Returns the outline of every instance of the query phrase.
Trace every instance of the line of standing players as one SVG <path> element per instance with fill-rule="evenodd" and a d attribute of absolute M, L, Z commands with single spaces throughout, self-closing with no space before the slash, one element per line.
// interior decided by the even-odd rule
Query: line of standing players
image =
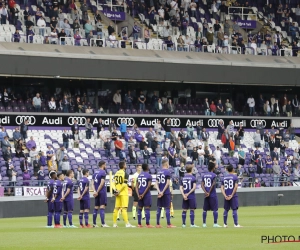
<path fill-rule="evenodd" d="M 171 217 L 170 213 L 171 201 L 170 183 L 171 177 L 168 160 L 162 160 L 162 169 L 157 173 L 155 187 L 158 192 L 157 201 L 156 226 L 150 225 L 150 210 L 152 203 L 151 192 L 152 178 L 147 164 L 142 164 L 142 172 L 137 176 L 134 194 L 138 199 L 138 227 L 142 228 L 142 211 L 144 208 L 147 228 L 161 228 L 160 219 L 162 207 L 166 211 L 167 228 L 174 228 L 175 226 L 171 224 Z M 46 201 L 48 205 L 48 217 L 47 228 L 59 228 L 64 227 L 71 228 L 77 228 L 73 225 L 72 216 L 74 204 L 73 197 L 73 182 L 74 172 L 70 170 L 66 172 L 66 177 L 61 173 L 57 174 L 54 172 L 49 173 L 51 178 L 47 186 Z M 116 197 L 113 215 L 113 227 L 117 227 L 117 218 L 120 211 L 127 227 L 135 227 L 128 222 L 127 210 L 129 201 L 128 190 L 128 181 L 129 177 L 126 171 L 126 162 L 119 162 L 119 169 L 114 176 L 112 186 L 113 193 Z M 222 227 L 217 224 L 218 216 L 218 200 L 216 192 L 216 183 L 217 177 L 214 171 L 217 163 L 213 160 L 208 163 L 208 172 L 202 176 L 202 182 L 201 186 L 205 194 L 203 210 L 203 227 L 207 227 L 206 222 L 207 211 L 213 211 L 214 221 L 213 227 Z M 190 217 L 191 227 L 199 227 L 194 222 L 195 218 L 196 200 L 195 189 L 196 191 L 196 179 L 192 174 L 193 165 L 186 165 L 186 175 L 181 180 L 180 190 L 183 197 L 182 206 L 182 227 L 186 227 L 186 218 L 187 210 L 190 210 Z M 106 171 L 105 173 L 106 163 L 103 161 L 99 161 L 99 170 L 94 174 L 92 179 L 94 191 L 93 195 L 95 198 L 95 207 L 93 213 L 93 228 L 98 227 L 96 221 L 100 209 L 101 227 L 109 227 L 105 222 L 105 208 L 107 204 L 107 196 L 105 183 Z M 234 227 L 241 227 L 238 223 L 238 218 L 237 214 L 238 206 L 238 198 L 237 194 L 238 182 L 238 178 L 233 172 L 233 168 L 230 164 L 227 168 L 228 173 L 222 181 L 221 191 L 224 197 L 224 227 L 228 227 L 227 224 L 228 210 L 233 209 Z M 89 223 L 90 197 L 89 190 L 89 171 L 85 169 L 82 171 L 83 175 L 79 182 L 78 190 L 80 205 L 79 221 L 81 228 L 90 228 L 92 227 Z M 63 227 L 60 222 L 62 207 L 64 207 L 63 220 Z M 54 216 L 54 226 L 51 224 Z M 69 222 L 67 226 L 67 218 Z"/>

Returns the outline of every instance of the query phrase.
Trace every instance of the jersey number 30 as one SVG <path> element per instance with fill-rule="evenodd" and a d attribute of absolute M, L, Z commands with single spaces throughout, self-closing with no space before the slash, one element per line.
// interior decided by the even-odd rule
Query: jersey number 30
<path fill-rule="evenodd" d="M 122 176 L 115 176 L 114 179 L 115 179 L 115 183 L 118 184 L 123 184 L 123 180 Z"/>

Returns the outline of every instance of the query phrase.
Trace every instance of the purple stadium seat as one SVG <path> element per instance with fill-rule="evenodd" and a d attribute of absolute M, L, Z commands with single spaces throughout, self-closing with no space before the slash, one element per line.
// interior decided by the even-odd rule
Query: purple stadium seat
<path fill-rule="evenodd" d="M 20 108 L 18 106 L 14 106 L 13 108 L 13 112 L 20 112 Z"/>
<path fill-rule="evenodd" d="M 5 108 L 2 106 L 0 106 L 0 112 L 5 112 Z"/>
<path fill-rule="evenodd" d="M 130 109 L 126 109 L 125 112 L 125 114 L 131 114 L 131 110 Z"/>
<path fill-rule="evenodd" d="M 13 107 L 17 106 L 17 101 L 15 100 L 11 100 L 10 103 L 11 106 Z"/>
<path fill-rule="evenodd" d="M 131 113 L 133 114 L 137 114 L 137 110 L 136 109 L 132 109 Z"/>
<path fill-rule="evenodd" d="M 193 110 L 192 113 L 194 115 L 198 115 L 198 111 L 197 110 Z"/>
<path fill-rule="evenodd" d="M 187 109 L 186 114 L 190 116 L 191 114 L 192 116 L 192 111 L 190 110 L 188 110 Z"/>
<path fill-rule="evenodd" d="M 25 106 L 21 106 L 20 108 L 20 112 L 27 112 L 27 110 Z"/>
<path fill-rule="evenodd" d="M 140 110 L 139 108 L 138 113 L 139 114 L 144 114 L 143 110 Z"/>
<path fill-rule="evenodd" d="M 8 106 L 8 108 L 7 106 L 5 110 L 8 112 L 13 112 L 13 110 L 11 106 Z"/>
<path fill-rule="evenodd" d="M 48 107 L 44 106 L 45 107 L 41 107 L 41 111 L 44 112 L 48 112 Z"/>
<path fill-rule="evenodd" d="M 180 114 L 182 115 L 186 115 L 186 110 L 181 110 Z"/>
<path fill-rule="evenodd" d="M 186 104 L 183 104 L 182 108 L 183 110 L 187 110 L 187 108 L 188 108 Z"/>
<path fill-rule="evenodd" d="M 119 109 L 119 114 L 124 114 L 124 110 L 123 109 Z"/>
<path fill-rule="evenodd" d="M 180 110 L 175 110 L 174 115 L 180 115 Z"/>
<path fill-rule="evenodd" d="M 147 108 L 144 113 L 146 114 L 150 114 L 149 110 Z"/>

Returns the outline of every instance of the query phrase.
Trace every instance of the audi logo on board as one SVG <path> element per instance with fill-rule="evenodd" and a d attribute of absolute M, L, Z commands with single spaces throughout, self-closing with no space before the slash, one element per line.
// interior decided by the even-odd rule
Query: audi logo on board
<path fill-rule="evenodd" d="M 36 118 L 33 116 L 17 116 L 15 120 L 16 124 L 20 125 L 26 120 L 28 120 L 28 125 L 34 125 L 36 122 Z"/>
<path fill-rule="evenodd" d="M 73 125 L 75 120 L 77 120 L 77 124 L 80 126 L 82 126 L 86 124 L 86 118 L 84 117 L 69 117 L 68 119 L 68 123 L 69 125 Z"/>
<path fill-rule="evenodd" d="M 222 119 L 209 119 L 208 122 L 208 127 L 218 127 L 219 122 L 222 120 L 223 121 Z"/>
<path fill-rule="evenodd" d="M 124 119 L 126 124 L 126 125 L 131 127 L 134 126 L 135 122 L 135 119 L 133 118 L 124 117 L 122 118 L 118 118 L 116 124 L 117 122 L 117 124 L 119 127 Z"/>
<path fill-rule="evenodd" d="M 267 126 L 266 125 L 266 120 L 251 120 L 250 122 L 250 126 L 253 128 L 257 127 L 257 126 L 260 122 L 263 127 Z"/>
<path fill-rule="evenodd" d="M 170 123 L 171 127 L 179 127 L 181 123 L 180 119 L 179 118 L 166 118 L 163 120 L 163 124 L 165 125 L 167 124 L 167 120 L 168 120 L 170 119 Z"/>

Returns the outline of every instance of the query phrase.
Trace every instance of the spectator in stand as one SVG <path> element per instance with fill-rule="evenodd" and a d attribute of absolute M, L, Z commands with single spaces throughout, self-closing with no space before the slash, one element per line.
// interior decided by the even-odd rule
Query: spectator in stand
<path fill-rule="evenodd" d="M 20 42 L 21 36 L 18 29 L 17 28 L 13 36 L 13 42 Z"/>
<path fill-rule="evenodd" d="M 35 149 L 36 147 L 36 142 L 35 142 L 33 137 L 31 135 L 30 139 L 26 144 L 27 149 L 30 150 L 34 147 Z"/>
<path fill-rule="evenodd" d="M 213 43 L 213 39 L 214 35 L 213 32 L 212 27 L 210 27 L 206 34 L 207 41 L 209 45 L 212 45 Z"/>
<path fill-rule="evenodd" d="M 84 0 L 83 3 L 82 3 L 80 8 L 82 12 L 87 12 L 88 10 L 88 6 L 86 2 L 86 0 Z"/>
<path fill-rule="evenodd" d="M 78 30 L 76 30 L 76 32 L 74 36 L 75 44 L 75 46 L 81 46 L 80 42 L 81 38 L 81 37 Z"/>
<path fill-rule="evenodd" d="M 42 165 L 37 173 L 38 178 L 37 176 L 37 178 L 39 186 L 44 186 L 45 175 L 44 168 Z"/>
<path fill-rule="evenodd" d="M 142 152 L 143 152 L 144 163 L 148 164 L 149 162 L 150 157 L 150 153 L 147 146 L 145 144 L 144 149 Z"/>
<path fill-rule="evenodd" d="M 260 141 L 261 143 L 261 137 L 260 132 L 261 131 L 257 130 L 253 137 L 254 143 L 254 147 L 261 147 Z"/>
<path fill-rule="evenodd" d="M 91 139 L 91 137 L 93 133 L 93 126 L 91 122 L 90 123 L 90 118 L 87 118 L 86 120 L 85 127 L 86 135 L 86 139 Z"/>
<path fill-rule="evenodd" d="M 145 110 L 145 107 L 146 97 L 143 92 L 144 91 L 141 91 L 139 97 L 138 96 L 139 109 L 143 111 Z"/>
<path fill-rule="evenodd" d="M 219 99 L 218 102 L 217 107 L 216 105 L 217 109 L 216 114 L 219 115 L 223 115 L 224 113 L 224 109 L 221 99 Z"/>
<path fill-rule="evenodd" d="M 217 43 L 219 47 L 222 47 L 223 46 L 224 38 L 224 34 L 221 28 L 217 31 Z"/>
<path fill-rule="evenodd" d="M 13 24 L 14 25 L 16 26 L 17 24 L 18 19 L 19 15 L 19 11 L 15 3 L 11 8 L 10 6 L 10 10 Z"/>
<path fill-rule="evenodd" d="M 64 158 L 65 154 L 64 150 L 65 152 L 65 149 L 62 145 L 56 152 L 56 159 L 58 163 L 58 171 L 61 171 L 62 169 L 62 161 Z"/>
<path fill-rule="evenodd" d="M 288 99 L 286 94 L 285 93 L 281 100 L 282 112 L 285 113 L 286 113 L 286 106 L 288 102 Z"/>
<path fill-rule="evenodd" d="M 167 110 L 169 114 L 174 114 L 175 110 L 175 108 L 174 104 L 173 104 L 171 99 L 169 99 L 167 105 Z"/>
<path fill-rule="evenodd" d="M 50 101 L 48 103 L 49 112 L 55 112 L 56 110 L 56 103 L 53 97 L 51 97 Z"/>
<path fill-rule="evenodd" d="M 63 144 L 64 148 L 68 149 L 69 147 L 69 141 L 70 137 L 65 128 L 62 135 L 63 140 Z"/>
<path fill-rule="evenodd" d="M 288 117 L 292 117 L 292 108 L 291 101 L 288 101 L 286 105 L 286 113 Z"/>
<path fill-rule="evenodd" d="M 8 159 L 12 159 L 13 157 L 12 150 L 11 152 L 11 148 L 9 145 L 3 152 L 3 158 L 6 162 Z"/>
<path fill-rule="evenodd" d="M 214 105 L 214 101 L 212 101 L 209 107 L 211 112 L 211 116 L 215 116 L 216 114 L 217 109 L 215 103 Z"/>
<path fill-rule="evenodd" d="M 125 98 L 126 108 L 131 110 L 132 108 L 133 96 L 132 98 L 131 91 L 127 91 L 129 92 L 125 95 Z"/>
<path fill-rule="evenodd" d="M 108 129 L 110 132 L 111 133 L 116 130 L 116 125 L 114 121 L 114 119 L 112 119 L 110 125 L 109 123 Z"/>
<path fill-rule="evenodd" d="M 60 29 L 62 30 L 58 33 L 58 40 L 60 45 L 65 45 L 65 38 L 67 35 L 64 29 Z"/>
<path fill-rule="evenodd" d="M 94 27 L 91 25 L 89 20 L 86 20 L 86 22 L 84 26 L 85 32 L 85 37 L 88 38 L 88 37 L 90 33 L 90 32 L 94 30 Z"/>
<path fill-rule="evenodd" d="M 210 106 L 208 100 L 208 98 L 205 98 L 204 107 L 205 115 L 208 116 L 210 115 Z"/>
<path fill-rule="evenodd" d="M 120 125 L 120 131 L 123 139 L 124 137 L 125 139 L 125 134 L 127 130 L 127 125 L 125 119 L 122 119 L 122 121 Z"/>
<path fill-rule="evenodd" d="M 110 34 L 115 33 L 115 28 L 114 30 L 113 24 L 111 21 L 108 27 L 108 35 L 112 35 Z"/>
<path fill-rule="evenodd" d="M 250 95 L 250 96 L 247 101 L 247 102 L 249 109 L 249 115 L 252 116 L 254 115 L 255 109 L 255 101 L 252 95 Z"/>
<path fill-rule="evenodd" d="M 33 97 L 32 105 L 34 106 L 35 110 L 35 112 L 41 112 L 41 100 L 40 95 L 38 92 L 34 98 Z"/>
<path fill-rule="evenodd" d="M 150 37 L 150 32 L 148 27 L 145 27 L 144 32 L 144 39 L 145 43 L 149 43 Z"/>
<path fill-rule="evenodd" d="M 257 124 L 256 129 L 257 130 L 259 131 L 261 136 L 261 140 L 263 140 L 264 133 L 264 129 L 265 127 L 260 120 L 259 120 Z"/>
<path fill-rule="evenodd" d="M 19 127 L 16 127 L 14 133 L 13 131 L 13 136 L 14 146 L 16 150 L 18 144 L 21 139 L 22 141 L 22 136 L 19 130 Z"/>
<path fill-rule="evenodd" d="M 216 22 L 214 25 L 218 24 L 217 15 L 218 17 L 217 12 L 218 14 L 218 9 L 215 1 L 213 1 L 213 3 L 211 5 L 211 10 L 213 18 L 217 21 Z M 219 31 L 215 29 L 215 25 L 214 28 L 215 32 Z M 215 35 L 216 37 L 216 34 Z"/>
<path fill-rule="evenodd" d="M 269 100 L 268 102 L 267 100 L 263 107 L 264 113 L 266 116 L 271 116 L 271 108 L 269 104 Z"/>
<path fill-rule="evenodd" d="M 133 36 L 135 41 L 137 41 L 139 38 L 140 31 L 141 29 L 137 24 L 137 22 L 134 22 L 133 31 Z"/>
<path fill-rule="evenodd" d="M 137 162 L 137 155 L 135 151 L 135 147 L 134 145 L 130 147 L 129 148 L 129 152 L 130 164 L 136 164 Z"/>
<path fill-rule="evenodd" d="M 121 105 L 122 100 L 121 95 L 119 90 L 117 90 L 113 97 L 113 102 L 115 103 L 116 107 L 116 113 L 118 113 Z"/>

